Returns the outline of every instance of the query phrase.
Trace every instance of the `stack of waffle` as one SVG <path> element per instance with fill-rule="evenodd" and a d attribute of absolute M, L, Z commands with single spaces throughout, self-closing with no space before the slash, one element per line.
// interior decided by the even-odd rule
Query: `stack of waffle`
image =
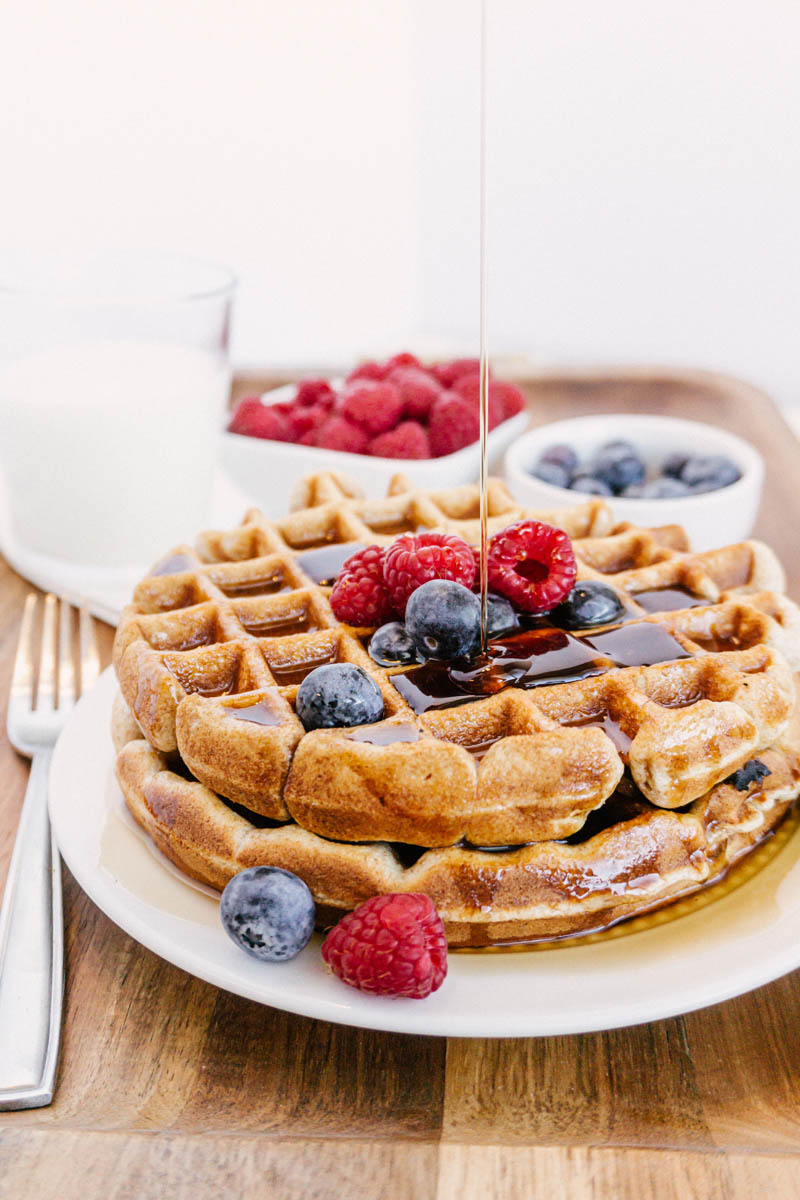
<path fill-rule="evenodd" d="M 564 528 L 573 540 L 580 580 L 602 580 L 617 592 L 625 612 L 612 628 L 570 631 L 542 619 L 492 644 L 491 666 L 474 672 L 439 663 L 384 670 L 367 653 L 372 631 L 340 625 L 329 607 L 330 588 L 343 561 L 366 543 L 387 544 L 401 532 L 436 529 L 479 543 L 477 487 L 419 491 L 398 476 L 384 500 L 365 500 L 327 472 L 301 482 L 288 517 L 273 523 L 254 510 L 231 532 L 208 532 L 169 553 L 139 585 L 117 631 L 114 660 L 121 691 L 113 713 L 118 777 L 131 812 L 167 856 L 192 877 L 219 888 L 243 868 L 264 863 L 292 870 L 309 883 L 323 924 L 379 892 L 428 892 L 443 917 L 450 944 L 474 946 L 594 931 L 707 886 L 775 827 L 800 790 L 800 731 L 794 672 L 800 670 L 800 612 L 784 595 L 783 571 L 769 548 L 753 540 L 704 554 L 689 554 L 682 529 L 616 527 L 605 503 L 593 499 L 566 513 L 532 513 L 517 506 L 503 485 L 492 480 L 489 497 L 489 533 L 530 516 Z M 293 708 L 299 683 L 312 669 L 328 662 L 354 662 L 372 676 L 384 697 L 385 718 L 370 726 L 305 732 Z"/>

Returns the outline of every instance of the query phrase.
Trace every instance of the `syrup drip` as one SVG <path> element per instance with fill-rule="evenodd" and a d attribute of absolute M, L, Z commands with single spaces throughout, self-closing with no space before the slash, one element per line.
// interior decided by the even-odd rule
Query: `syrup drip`
<path fill-rule="evenodd" d="M 348 736 L 348 740 L 379 746 L 385 746 L 397 743 L 416 743 L 422 738 L 419 730 L 413 726 L 405 724 L 398 724 L 364 728 L 356 730 Z"/>
<path fill-rule="evenodd" d="M 688 653 L 662 626 L 639 620 L 602 633 L 593 635 L 587 640 L 599 653 L 607 655 L 615 665 L 622 667 L 635 666 L 644 666 L 691 657 Z"/>
<path fill-rule="evenodd" d="M 292 590 L 290 585 L 286 581 L 282 571 L 277 570 L 273 575 L 218 585 L 225 595 L 232 598 L 243 597 L 260 594 L 272 594 Z"/>
<path fill-rule="evenodd" d="M 584 728 L 593 726 L 602 729 L 614 744 L 621 756 L 626 756 L 633 739 L 621 728 L 619 723 L 607 713 L 604 713 L 570 722 L 567 727 L 577 727 Z"/>
<path fill-rule="evenodd" d="M 265 698 L 245 705 L 238 704 L 234 705 L 226 705 L 230 710 L 230 716 L 235 720 L 249 722 L 271 727 L 281 724 L 281 717 Z"/>
<path fill-rule="evenodd" d="M 282 686 L 290 686 L 298 684 L 313 670 L 323 665 L 336 661 L 336 652 L 335 648 L 313 659 L 307 660 L 297 663 L 291 663 L 279 664 L 267 659 L 270 670 L 278 684 Z"/>
<path fill-rule="evenodd" d="M 255 616 L 240 616 L 241 622 L 247 632 L 256 637 L 282 637 L 300 633 L 313 632 L 319 628 L 306 610 L 300 613 L 292 613 L 260 619 Z"/>
<path fill-rule="evenodd" d="M 297 558 L 297 565 L 302 570 L 318 585 L 327 587 L 333 585 L 343 565 L 348 558 L 365 548 L 364 543 L 348 542 L 331 545 L 326 545 L 302 554 Z"/>
<path fill-rule="evenodd" d="M 649 613 L 655 613 L 679 610 L 706 605 L 711 602 L 704 598 L 698 597 L 688 589 L 680 586 L 653 589 L 632 594 L 633 600 Z"/>

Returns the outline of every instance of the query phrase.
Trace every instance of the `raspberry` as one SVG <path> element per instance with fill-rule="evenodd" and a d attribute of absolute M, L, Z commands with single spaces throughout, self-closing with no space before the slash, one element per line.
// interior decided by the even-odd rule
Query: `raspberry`
<path fill-rule="evenodd" d="M 368 453 L 375 456 L 404 459 L 426 459 L 431 457 L 431 448 L 427 432 L 418 421 L 402 421 L 395 429 L 377 436 L 369 443 Z"/>
<path fill-rule="evenodd" d="M 323 405 L 327 408 L 332 407 L 336 394 L 326 379 L 308 379 L 300 382 L 297 387 L 293 403 L 302 406 Z"/>
<path fill-rule="evenodd" d="M 292 441 L 293 432 L 290 421 L 285 413 L 275 406 L 264 405 L 258 397 L 247 397 L 239 403 L 232 416 L 228 426 L 229 432 L 255 437 L 281 441 Z"/>
<path fill-rule="evenodd" d="M 341 622 L 358 627 L 380 626 L 395 615 L 383 577 L 384 550 L 373 544 L 358 552 L 345 561 L 337 577 L 330 599 L 330 603 L 335 616 Z"/>
<path fill-rule="evenodd" d="M 398 389 L 391 383 L 365 380 L 351 383 L 345 390 L 338 403 L 338 411 L 345 417 L 363 427 L 369 435 L 375 436 L 394 428 L 402 415 L 404 407 L 404 401 Z"/>
<path fill-rule="evenodd" d="M 346 382 L 348 383 L 358 380 L 364 380 L 381 381 L 385 379 L 388 372 L 384 364 L 379 363 L 373 360 L 368 360 L 358 365 L 346 378 Z"/>
<path fill-rule="evenodd" d="M 514 384 L 504 381 L 495 381 L 492 385 L 492 391 L 496 392 L 503 406 L 503 420 L 507 420 L 521 412 L 526 408 L 526 398 L 521 389 Z"/>
<path fill-rule="evenodd" d="M 424 583 L 436 579 L 452 580 L 471 589 L 475 578 L 475 560 L 471 547 L 458 536 L 438 533 L 428 533 L 420 535 L 402 534 L 385 550 L 383 576 L 393 607 L 404 616 L 407 602 L 413 592 Z"/>
<path fill-rule="evenodd" d="M 328 416 L 328 407 L 323 403 L 304 406 L 290 405 L 288 414 L 294 434 L 294 440 L 299 441 L 302 436 L 319 428 Z"/>
<path fill-rule="evenodd" d="M 476 375 L 470 375 L 461 378 L 452 387 L 451 391 L 479 410 L 480 394 L 480 377 Z M 489 430 L 494 429 L 505 417 L 504 405 L 503 400 L 496 390 L 497 386 L 494 382 L 490 382 L 488 400 Z"/>
<path fill-rule="evenodd" d="M 315 431 L 314 440 L 314 445 L 323 448 L 360 454 L 366 451 L 368 436 L 362 428 L 342 416 L 333 415 L 328 417 Z"/>
<path fill-rule="evenodd" d="M 429 428 L 432 456 L 437 457 L 453 453 L 478 440 L 479 434 L 479 415 L 477 407 L 450 392 L 446 392 L 436 401 L 431 410 Z"/>
<path fill-rule="evenodd" d="M 389 381 L 397 387 L 404 401 L 406 416 L 413 418 L 426 418 L 432 405 L 443 392 L 441 385 L 426 371 L 416 367 L 399 367 L 394 369 L 388 377 Z"/>
<path fill-rule="evenodd" d="M 445 388 L 450 388 L 456 381 L 464 376 L 478 374 L 480 370 L 480 363 L 478 358 L 463 358 L 443 362 L 433 365 L 432 371 L 436 377 Z"/>
<path fill-rule="evenodd" d="M 489 543 L 488 576 L 489 587 L 511 600 L 519 610 L 537 613 L 550 611 L 570 593 L 576 578 L 576 563 L 570 539 L 562 530 L 535 520 L 526 520 L 510 526 L 493 536 Z"/>
<path fill-rule="evenodd" d="M 345 983 L 365 993 L 423 999 L 440 987 L 447 973 L 447 946 L 443 922 L 430 898 L 423 894 L 406 893 L 375 896 L 345 916 L 328 934 L 322 946 L 322 956 L 335 975 Z"/>
<path fill-rule="evenodd" d="M 420 369 L 422 365 L 417 357 L 408 352 L 402 352 L 388 359 L 384 365 L 387 375 L 397 368 L 406 368 L 411 367 Z"/>

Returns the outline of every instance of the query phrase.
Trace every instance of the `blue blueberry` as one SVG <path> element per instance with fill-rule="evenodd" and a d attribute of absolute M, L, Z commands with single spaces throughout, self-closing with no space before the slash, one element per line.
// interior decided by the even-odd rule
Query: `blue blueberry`
<path fill-rule="evenodd" d="M 541 459 L 532 470 L 531 475 L 553 486 L 564 488 L 569 488 L 570 472 L 566 467 L 554 462 Z"/>
<path fill-rule="evenodd" d="M 633 485 L 625 489 L 622 495 L 627 498 L 650 499 L 671 499 L 684 497 L 691 494 L 691 489 L 680 480 L 666 475 L 640 485 Z"/>
<path fill-rule="evenodd" d="M 412 593 L 406 609 L 406 626 L 418 649 L 425 657 L 445 660 L 474 655 L 480 650 L 481 610 L 480 598 L 464 586 L 454 581 L 436 579 L 423 584 Z"/>
<path fill-rule="evenodd" d="M 548 617 L 555 625 L 570 629 L 581 629 L 609 624 L 618 620 L 624 614 L 624 606 L 618 594 L 609 586 L 601 582 L 588 581 L 577 583 L 563 602 L 554 608 Z"/>
<path fill-rule="evenodd" d="M 231 879 L 223 891 L 220 904 L 220 916 L 225 931 L 236 944 L 250 955 L 264 962 L 279 962 L 293 958 L 308 942 L 314 929 L 315 917 L 315 904 L 309 888 L 298 876 L 281 868 L 266 866 L 257 866 L 243 870 Z"/>
<path fill-rule="evenodd" d="M 605 483 L 613 492 L 618 494 L 631 485 L 643 483 L 646 472 L 646 467 L 636 448 L 629 442 L 622 440 L 608 442 L 600 448 L 591 465 L 591 474 Z"/>
<path fill-rule="evenodd" d="M 603 481 L 599 479 L 587 470 L 578 472 L 573 476 L 569 486 L 573 490 L 588 494 L 604 496 L 611 496 L 613 493 L 611 488 Z"/>
<path fill-rule="evenodd" d="M 413 664 L 419 661 L 415 643 L 402 622 L 390 622 L 379 628 L 371 638 L 369 644 L 369 653 L 375 662 L 384 667 Z"/>
<path fill-rule="evenodd" d="M 512 604 L 506 598 L 490 594 L 487 599 L 487 633 L 490 638 L 500 637 L 519 628 L 520 624 L 517 614 Z"/>
<path fill-rule="evenodd" d="M 680 478 L 683 468 L 690 457 L 687 453 L 678 452 L 670 455 L 665 461 L 662 467 L 662 472 L 664 475 L 676 478 Z"/>
<path fill-rule="evenodd" d="M 732 461 L 724 456 L 699 456 L 689 458 L 682 469 L 680 477 L 682 482 L 695 492 L 705 492 L 717 490 L 735 483 L 740 477 L 740 471 Z"/>
<path fill-rule="evenodd" d="M 722 782 L 733 786 L 739 791 L 747 791 L 755 783 L 759 783 L 762 779 L 771 774 L 771 770 L 760 759 L 750 759 L 744 765 Z"/>
<path fill-rule="evenodd" d="M 304 678 L 299 687 L 296 702 L 297 715 L 306 730 L 333 727 L 345 727 L 374 723 L 384 717 L 384 702 L 378 685 L 362 668 L 348 663 L 332 663 L 316 668 Z"/>
<path fill-rule="evenodd" d="M 557 444 L 549 447 L 541 456 L 541 462 L 546 462 L 563 467 L 569 473 L 574 472 L 578 465 L 578 457 L 574 449 L 568 445 L 564 444 Z"/>

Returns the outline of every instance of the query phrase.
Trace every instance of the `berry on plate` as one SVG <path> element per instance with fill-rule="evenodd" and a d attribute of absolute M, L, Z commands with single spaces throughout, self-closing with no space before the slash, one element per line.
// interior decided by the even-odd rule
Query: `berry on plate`
<path fill-rule="evenodd" d="M 424 427 L 416 420 L 401 421 L 395 428 L 372 439 L 367 448 L 367 452 L 373 456 L 403 459 L 426 459 L 431 457 L 431 448 L 428 435 Z"/>
<path fill-rule="evenodd" d="M 388 377 L 390 383 L 397 387 L 404 401 L 405 413 L 408 417 L 420 419 L 427 418 L 432 405 L 444 391 L 441 384 L 428 372 L 418 367 L 406 366 L 395 368 Z"/>
<path fill-rule="evenodd" d="M 476 374 L 457 380 L 450 391 L 473 406 L 479 411 L 480 395 L 480 377 Z M 497 384 L 490 382 L 488 394 L 488 406 L 489 430 L 493 429 L 506 418 L 504 400 Z"/>
<path fill-rule="evenodd" d="M 553 486 L 567 489 L 570 484 L 570 473 L 568 469 L 560 464 L 542 458 L 533 468 L 531 473 L 535 477 Z"/>
<path fill-rule="evenodd" d="M 369 900 L 347 915 L 329 932 L 322 946 L 323 959 L 342 982 L 370 994 L 422 999 L 440 987 L 447 973 L 447 946 L 443 923 L 430 898 L 424 894 L 404 893 L 378 896 Z"/>
<path fill-rule="evenodd" d="M 392 606 L 402 617 L 410 595 L 422 584 L 434 579 L 450 579 L 471 590 L 475 580 L 475 558 L 472 548 L 458 536 L 440 533 L 402 534 L 384 551 L 383 576 Z"/>
<path fill-rule="evenodd" d="M 365 451 L 369 440 L 368 435 L 362 427 L 340 415 L 331 415 L 314 432 L 314 439 L 313 444 L 322 448 L 360 454 Z"/>
<path fill-rule="evenodd" d="M 488 573 L 490 587 L 510 600 L 521 611 L 539 613 L 549 611 L 569 595 L 576 578 L 576 561 L 569 537 L 562 530 L 535 520 L 526 520 L 510 526 L 493 536 L 489 545 Z"/>
<path fill-rule="evenodd" d="M 228 426 L 229 432 L 255 437 L 281 441 L 291 441 L 293 432 L 291 423 L 286 414 L 275 406 L 264 405 L 259 397 L 248 397 L 240 401 L 233 413 Z"/>
<path fill-rule="evenodd" d="M 430 412 L 429 427 L 431 449 L 433 457 L 439 457 L 453 453 L 478 440 L 480 432 L 480 421 L 478 407 L 451 392 L 446 392 L 434 404 Z"/>
<path fill-rule="evenodd" d="M 230 880 L 220 898 L 220 916 L 224 929 L 232 940 L 251 956 L 265 962 L 280 962 L 295 957 L 308 942 L 313 931 L 315 919 L 315 904 L 309 888 L 298 876 L 284 869 L 270 866 L 256 866 L 241 871 Z"/>
<path fill-rule="evenodd" d="M 378 629 L 370 640 L 368 650 L 374 661 L 383 667 L 414 664 L 418 661 L 416 646 L 405 625 L 401 622 L 389 622 Z"/>
<path fill-rule="evenodd" d="M 566 444 L 554 444 L 549 447 L 541 456 L 540 462 L 546 462 L 556 464 L 564 469 L 569 473 L 575 471 L 578 466 L 578 457 L 574 449 L 570 446 Z"/>
<path fill-rule="evenodd" d="M 406 627 L 420 653 L 426 657 L 443 660 L 473 656 L 479 652 L 481 641 L 481 602 L 479 597 L 467 587 L 448 579 L 436 579 L 425 583 L 414 591 L 408 602 L 406 612 Z"/>
<path fill-rule="evenodd" d="M 321 405 L 327 408 L 332 407 L 335 400 L 335 393 L 329 382 L 324 379 L 307 379 L 300 382 L 297 387 L 293 403 L 300 406 Z"/>
<path fill-rule="evenodd" d="M 618 440 L 609 442 L 600 448 L 591 465 L 591 474 L 603 482 L 615 493 L 619 493 L 631 485 L 641 484 L 645 480 L 646 467 L 635 447 L 628 441 Z"/>
<path fill-rule="evenodd" d="M 434 364 L 431 371 L 445 388 L 450 388 L 459 379 L 465 376 L 478 374 L 480 370 L 480 360 L 476 358 L 461 358 Z"/>
<path fill-rule="evenodd" d="M 612 489 L 603 481 L 597 478 L 588 471 L 579 471 L 573 476 L 569 486 L 571 490 L 578 491 L 582 493 L 605 496 L 609 496 L 613 494 Z"/>
<path fill-rule="evenodd" d="M 394 609 L 384 579 L 384 550 L 373 544 L 359 551 L 346 560 L 339 572 L 330 599 L 331 607 L 336 618 L 343 623 L 358 627 L 380 626 L 393 615 Z"/>
<path fill-rule="evenodd" d="M 516 611 L 510 602 L 503 597 L 489 594 L 487 598 L 487 637 L 492 638 L 501 637 L 518 629 L 520 624 Z"/>
<path fill-rule="evenodd" d="M 704 492 L 722 489 L 738 481 L 740 474 L 738 467 L 727 457 L 719 455 L 690 457 L 684 465 L 680 474 L 680 480 L 695 492 Z"/>
<path fill-rule="evenodd" d="M 584 581 L 576 584 L 565 599 L 551 612 L 550 617 L 553 623 L 568 629 L 582 629 L 609 624 L 619 619 L 624 611 L 624 605 L 618 594 L 609 585 L 595 581 Z"/>
<path fill-rule="evenodd" d="M 330 663 L 314 669 L 304 678 L 299 687 L 296 700 L 297 714 L 306 731 L 321 728 L 346 727 L 374 723 L 384 717 L 384 703 L 378 684 L 361 668 L 351 663 Z"/>

